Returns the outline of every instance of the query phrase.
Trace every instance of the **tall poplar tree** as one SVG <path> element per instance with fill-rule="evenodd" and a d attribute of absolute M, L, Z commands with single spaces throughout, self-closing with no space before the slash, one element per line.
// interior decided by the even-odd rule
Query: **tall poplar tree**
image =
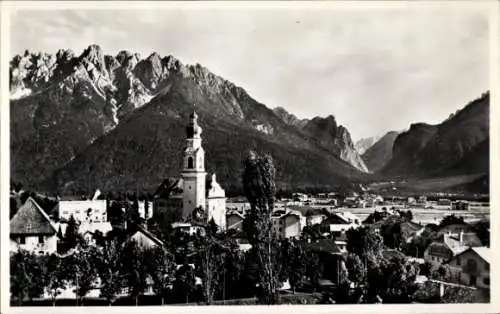
<path fill-rule="evenodd" d="M 255 152 L 251 151 L 248 155 L 245 161 L 245 167 L 243 175 L 243 185 L 245 193 L 251 207 L 249 215 L 249 220 L 251 223 L 244 225 L 252 248 L 252 252 L 258 266 L 259 272 L 259 284 L 261 291 L 260 302 L 270 304 L 274 304 L 279 301 L 278 284 L 278 273 L 276 265 L 276 251 L 274 247 L 277 242 L 273 238 L 271 217 L 274 207 L 276 189 L 275 184 L 275 178 L 276 172 L 272 157 L 270 155 L 258 156 Z"/>

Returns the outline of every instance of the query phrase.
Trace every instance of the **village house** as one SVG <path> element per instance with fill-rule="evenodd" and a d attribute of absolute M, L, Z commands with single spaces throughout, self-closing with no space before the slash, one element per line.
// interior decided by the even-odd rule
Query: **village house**
<path fill-rule="evenodd" d="M 243 214 L 238 211 L 234 210 L 233 210 L 229 212 L 228 212 L 226 216 L 227 230 L 231 229 L 242 230 L 242 226 L 244 218 Z"/>
<path fill-rule="evenodd" d="M 280 237 L 285 239 L 294 238 L 298 239 L 301 236 L 302 230 L 306 224 L 306 219 L 300 212 L 291 210 L 287 212 L 287 213 L 280 217 L 281 224 L 283 229 L 280 235 Z"/>
<path fill-rule="evenodd" d="M 68 221 L 72 215 L 76 221 L 81 222 L 107 222 L 107 201 L 105 200 L 92 199 L 88 200 L 84 200 L 73 197 L 61 197 L 57 205 L 57 210 L 59 219 Z"/>
<path fill-rule="evenodd" d="M 16 251 L 19 249 L 30 251 L 36 254 L 49 254 L 57 252 L 57 244 L 58 240 L 57 235 L 57 231 L 54 224 L 49 217 L 33 198 L 29 197 L 12 218 L 10 221 L 10 251 Z"/>
<path fill-rule="evenodd" d="M 472 286 L 479 288 L 490 288 L 490 266 L 491 260 L 490 249 L 487 247 L 472 247 L 458 254 L 451 259 L 448 264 L 450 267 L 452 274 L 452 279 L 461 284 Z"/>
<path fill-rule="evenodd" d="M 328 224 L 330 232 L 332 235 L 337 237 L 344 233 L 351 228 L 356 229 L 361 226 L 361 222 L 359 218 L 355 215 L 350 212 L 338 212 L 340 213 L 335 213 L 329 217 L 325 219 L 326 224 Z"/>
<path fill-rule="evenodd" d="M 135 241 L 138 245 L 140 247 L 146 249 L 154 248 L 159 247 L 163 247 L 164 245 L 165 244 L 150 232 L 142 228 L 138 228 L 138 230 L 131 236 L 129 240 L 131 241 Z"/>
<path fill-rule="evenodd" d="M 424 252 L 424 259 L 426 262 L 445 263 L 447 262 L 455 256 L 463 252 L 471 247 L 479 247 L 483 245 L 480 240 L 475 233 L 467 233 L 461 232 L 457 235 L 451 233 L 441 234 L 438 239 L 431 243 Z"/>

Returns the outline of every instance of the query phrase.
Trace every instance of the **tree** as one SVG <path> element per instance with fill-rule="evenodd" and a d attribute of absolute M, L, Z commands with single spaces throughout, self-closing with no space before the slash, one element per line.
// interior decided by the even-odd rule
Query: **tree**
<path fill-rule="evenodd" d="M 43 292 L 44 289 L 41 264 L 37 258 L 33 253 L 23 250 L 17 250 L 19 251 L 10 254 L 10 287 L 12 296 L 17 300 L 19 305 L 21 305 L 26 297 L 30 299 L 40 296 Z"/>
<path fill-rule="evenodd" d="M 82 243 L 80 234 L 78 232 L 78 225 L 73 215 L 71 215 L 67 225 L 64 237 L 64 241 L 62 242 L 63 246 L 63 252 L 66 252 L 76 247 L 78 243 Z"/>
<path fill-rule="evenodd" d="M 174 292 L 176 293 L 178 297 L 181 296 L 185 297 L 186 304 L 190 303 L 189 302 L 189 298 L 193 293 L 195 289 L 196 285 L 196 281 L 195 272 L 193 268 L 188 264 L 184 264 L 177 270 L 173 287 Z"/>
<path fill-rule="evenodd" d="M 308 225 L 303 228 L 302 232 L 301 237 L 308 240 L 315 241 L 322 238 L 321 225 L 322 224 L 316 224 L 312 225 Z"/>
<path fill-rule="evenodd" d="M 9 219 L 12 219 L 13 217 L 17 212 L 18 208 L 18 204 L 16 198 L 12 197 L 10 197 L 10 204 Z"/>
<path fill-rule="evenodd" d="M 321 275 L 320 262 L 319 258 L 317 254 L 312 252 L 308 252 L 307 255 L 306 264 L 307 262 L 306 269 L 306 275 L 309 279 L 314 291 L 319 288 L 319 280 Z"/>
<path fill-rule="evenodd" d="M 382 236 L 384 244 L 389 248 L 398 249 L 403 245 L 404 241 L 402 234 L 401 227 L 401 223 L 398 221 L 388 220 L 382 225 L 380 229 L 380 233 Z"/>
<path fill-rule="evenodd" d="M 383 263 L 383 280 L 378 284 L 382 288 L 382 297 L 385 302 L 390 303 L 410 303 L 413 295 L 417 290 L 418 286 L 415 282 L 415 279 L 419 272 L 419 267 L 403 258 L 393 258 L 387 263 Z"/>
<path fill-rule="evenodd" d="M 289 255 L 285 257 L 289 264 L 288 277 L 289 282 L 292 289 L 294 295 L 297 287 L 301 285 L 307 270 L 307 256 L 305 252 L 299 244 L 292 241 Z"/>
<path fill-rule="evenodd" d="M 103 297 L 107 300 L 109 305 L 113 303 L 122 286 L 123 278 L 122 268 L 120 264 L 121 248 L 117 240 L 113 239 L 105 242 L 101 250 L 99 250 L 99 257 L 97 260 L 96 266 L 97 272 L 101 282 L 100 296 Z"/>
<path fill-rule="evenodd" d="M 57 296 L 61 294 L 66 285 L 66 279 L 67 275 L 64 271 L 61 258 L 55 254 L 50 254 L 52 255 L 42 256 L 43 270 L 43 280 L 45 288 L 51 298 L 52 298 L 53 306 L 55 306 Z"/>
<path fill-rule="evenodd" d="M 367 273 L 365 267 L 365 266 L 359 256 L 353 253 L 348 253 L 346 260 L 346 265 L 348 272 L 348 279 L 352 282 L 358 287 L 366 284 L 366 277 Z"/>
<path fill-rule="evenodd" d="M 270 217 L 274 207 L 276 189 L 275 184 L 275 178 L 276 172 L 271 155 L 259 156 L 255 152 L 250 152 L 245 161 L 245 167 L 243 175 L 243 185 L 245 193 L 251 207 L 249 215 L 250 220 L 254 224 L 246 224 L 246 230 L 252 249 L 253 255 L 257 262 L 259 267 L 259 284 L 262 292 L 259 298 L 261 303 L 273 304 L 277 303 L 279 298 L 278 287 L 278 277 L 273 260 L 273 246 L 272 225 Z"/>
<path fill-rule="evenodd" d="M 98 271 L 97 273 L 98 258 L 99 254 L 95 246 L 78 245 L 75 249 L 72 254 L 66 257 L 66 261 L 68 269 L 66 271 L 70 276 L 69 280 L 75 287 L 74 291 L 77 297 L 77 304 L 82 305 L 85 296 L 94 288 L 97 278 Z"/>
<path fill-rule="evenodd" d="M 440 228 L 450 225 L 457 224 L 466 224 L 466 223 L 463 218 L 464 217 L 457 217 L 454 215 L 447 215 L 449 216 L 445 216 L 441 221 L 439 225 L 439 229 Z"/>
<path fill-rule="evenodd" d="M 361 259 L 376 260 L 381 258 L 381 251 L 383 242 L 381 236 L 376 233 L 374 229 L 367 227 L 363 227 L 355 229 L 352 228 L 346 231 L 347 237 L 347 249 L 349 252 L 357 254 Z"/>
<path fill-rule="evenodd" d="M 161 304 L 164 305 L 164 297 L 168 290 L 169 285 L 173 283 L 175 264 L 173 260 L 173 256 L 167 251 L 160 247 L 156 247 L 154 248 L 146 249 L 144 253 L 146 270 L 147 274 L 149 275 L 153 282 L 153 287 L 154 291 L 157 295 L 161 297 Z"/>
<path fill-rule="evenodd" d="M 477 235 L 483 244 L 484 245 L 488 247 L 490 246 L 490 221 L 488 220 L 482 220 L 480 221 L 474 225 L 474 229 Z"/>
<path fill-rule="evenodd" d="M 437 236 L 437 234 L 432 226 L 427 225 L 424 230 L 420 235 L 415 236 L 407 243 L 403 243 L 402 250 L 405 254 L 409 256 L 413 256 L 419 258 L 423 256 L 424 252 L 431 242 L 432 243 Z"/>
<path fill-rule="evenodd" d="M 132 240 L 125 243 L 120 259 L 122 268 L 124 272 L 124 282 L 129 290 L 130 296 L 134 298 L 136 306 L 138 305 L 139 297 L 143 293 L 147 286 L 147 275 L 145 257 L 144 253 L 135 241 Z"/>

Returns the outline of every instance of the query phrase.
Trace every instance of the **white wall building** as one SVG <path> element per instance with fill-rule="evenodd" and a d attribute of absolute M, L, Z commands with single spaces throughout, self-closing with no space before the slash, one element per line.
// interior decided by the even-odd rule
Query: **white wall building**
<path fill-rule="evenodd" d="M 10 251 L 16 251 L 19 249 L 30 251 L 36 254 L 49 254 L 57 252 L 57 232 L 54 224 L 45 212 L 36 202 L 33 198 L 29 197 L 23 205 L 19 208 L 17 212 L 10 221 Z"/>
<path fill-rule="evenodd" d="M 220 186 L 216 180 L 216 176 L 214 173 L 212 176 L 212 180 L 210 184 L 210 189 L 208 190 L 207 201 L 206 199 L 207 204 L 206 208 L 208 209 L 208 220 L 213 219 L 216 224 L 223 230 L 227 229 L 226 228 L 226 198 L 224 189 Z"/>
<path fill-rule="evenodd" d="M 58 214 L 60 219 L 69 220 L 72 214 L 76 221 L 81 222 L 87 222 L 91 223 L 98 222 L 107 222 L 107 204 L 106 200 L 60 200 L 58 204 Z"/>
<path fill-rule="evenodd" d="M 152 218 L 154 214 L 154 203 L 150 201 L 139 201 L 138 204 L 138 210 L 140 217 L 147 220 Z"/>

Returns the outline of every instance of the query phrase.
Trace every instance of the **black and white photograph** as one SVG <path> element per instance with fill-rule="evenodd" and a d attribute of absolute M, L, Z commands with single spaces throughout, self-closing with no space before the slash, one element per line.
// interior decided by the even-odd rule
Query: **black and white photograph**
<path fill-rule="evenodd" d="M 494 1 L 292 2 L 114 2 L 10 2 L 2 3 L 2 54 L 2 131 L 2 163 L 8 162 L 2 176 L 2 267 L 9 278 L 2 278 L 2 313 L 25 307 L 123 308 L 156 307 L 171 311 L 184 311 L 185 307 L 240 306 L 318 305 L 341 306 L 398 305 L 419 308 L 442 304 L 483 304 L 482 313 L 493 311 L 494 245 L 493 186 L 493 135 L 492 69 L 498 57 L 491 41 L 499 6 Z"/>

